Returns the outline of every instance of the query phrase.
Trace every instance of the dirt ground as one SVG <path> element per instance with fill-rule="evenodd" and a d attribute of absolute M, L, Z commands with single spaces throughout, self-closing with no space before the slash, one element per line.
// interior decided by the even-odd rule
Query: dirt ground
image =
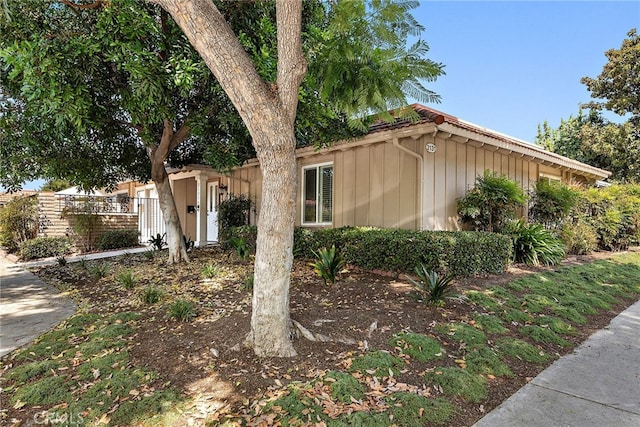
<path fill-rule="evenodd" d="M 291 318 L 313 332 L 330 337 L 331 342 L 313 342 L 301 337 L 293 338 L 298 357 L 287 359 L 256 358 L 251 350 L 243 347 L 242 342 L 250 327 L 251 293 L 245 284 L 252 267 L 251 260 L 242 260 L 217 248 L 195 250 L 189 265 L 166 266 L 160 256 L 150 261 L 139 255 L 128 255 L 110 266 L 110 275 L 99 280 L 90 280 L 77 264 L 44 268 L 37 273 L 42 277 L 72 291 L 89 311 L 107 314 L 122 311 L 141 312 L 129 352 L 135 365 L 149 368 L 161 374 L 157 386 L 170 384 L 195 398 L 189 410 L 194 420 L 227 414 L 245 414 L 251 411 L 257 401 L 281 390 L 293 381 L 306 381 L 327 370 L 345 368 L 345 362 L 369 349 L 390 349 L 389 340 L 396 332 L 407 331 L 435 336 L 444 343 L 447 354 L 457 354 L 459 344 L 437 334 L 434 324 L 456 320 L 469 321 L 478 308 L 462 299 L 448 300 L 444 307 L 426 306 L 411 295 L 412 289 L 404 276 L 397 278 L 390 274 L 377 274 L 349 269 L 336 284 L 325 286 L 305 261 L 296 261 L 291 284 Z M 546 366 L 520 362 L 516 359 L 508 362 L 516 377 L 492 379 L 489 383 L 488 398 L 479 405 L 453 400 L 460 410 L 448 425 L 455 426 L 471 425 L 529 381 Z M 463 279 L 456 283 L 457 290 L 479 289 L 508 282 L 517 277 L 546 269 L 517 265 L 503 275 Z M 197 316 L 192 322 L 181 322 L 168 318 L 166 304 L 176 297 L 187 297 L 197 302 Z M 576 346 L 628 305 L 622 303 L 610 310 L 589 318 L 588 327 L 576 327 L 577 333 L 569 338 Z M 421 375 L 429 366 L 413 363 L 395 381 L 421 387 L 424 381 Z M 154 305 L 143 304 L 137 296 L 142 287 L 152 284 L 166 291 L 163 301 Z M 140 280 L 133 289 L 125 289 L 114 280 L 118 271 L 131 267 Z M 202 267 L 212 263 L 220 266 L 220 273 L 213 279 L 202 278 Z M 570 257 L 564 264 L 578 264 L 610 255 L 597 254 L 589 257 Z M 571 351 L 571 348 L 549 345 L 543 350 L 559 356 Z M 453 357 L 443 363 L 456 367 Z M 509 332 L 516 336 L 516 326 Z"/>

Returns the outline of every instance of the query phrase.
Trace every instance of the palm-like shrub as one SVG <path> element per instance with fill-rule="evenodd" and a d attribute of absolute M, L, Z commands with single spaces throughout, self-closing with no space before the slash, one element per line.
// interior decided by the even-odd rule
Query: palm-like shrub
<path fill-rule="evenodd" d="M 483 175 L 477 177 L 475 186 L 468 192 L 466 196 L 457 200 L 457 210 L 460 220 L 464 224 L 470 225 L 477 231 L 499 231 L 515 216 L 517 208 L 522 207 L 528 198 L 519 183 L 505 176 L 486 170 Z"/>
<path fill-rule="evenodd" d="M 421 299 L 427 304 L 440 305 L 444 304 L 444 300 L 451 292 L 451 288 L 454 277 L 450 275 L 440 275 L 435 271 L 430 271 L 425 264 L 422 263 L 415 268 L 415 274 L 419 280 L 415 280 L 407 276 L 407 279 L 413 284 Z"/>
<path fill-rule="evenodd" d="M 544 224 L 548 228 L 556 228 L 560 226 L 565 218 L 569 215 L 571 211 L 578 201 L 579 194 L 577 190 L 566 185 L 558 181 L 553 181 L 545 178 L 541 178 L 536 182 L 533 195 L 531 199 L 531 207 L 529 211 L 530 217 L 533 222 Z"/>
<path fill-rule="evenodd" d="M 323 280 L 325 285 L 329 282 L 333 284 L 341 271 L 345 267 L 345 262 L 340 254 L 336 251 L 335 244 L 330 249 L 324 248 L 320 249 L 317 253 L 313 252 L 316 257 L 316 262 L 310 264 L 314 269 L 314 270 Z"/>
<path fill-rule="evenodd" d="M 512 236 L 514 247 L 514 261 L 536 266 L 541 264 L 546 265 L 554 265 L 559 263 L 565 256 L 565 248 L 563 242 L 552 232 L 546 229 L 540 224 L 527 224 L 521 219 L 510 224 L 505 230 L 506 233 Z"/>

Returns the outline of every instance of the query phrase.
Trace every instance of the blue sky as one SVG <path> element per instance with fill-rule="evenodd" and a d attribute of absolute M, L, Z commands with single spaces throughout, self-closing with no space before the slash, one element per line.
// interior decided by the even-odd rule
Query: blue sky
<path fill-rule="evenodd" d="M 430 45 L 429 59 L 445 64 L 446 75 L 427 86 L 443 97 L 441 103 L 427 105 L 473 123 L 531 142 L 537 134 L 537 124 L 546 120 L 556 128 L 562 119 L 578 113 L 580 103 L 590 101 L 590 94 L 580 80 L 583 76 L 597 77 L 606 63 L 605 51 L 613 48 L 618 49 L 631 28 L 640 28 L 640 0 L 630 1 L 422 1 L 419 8 L 413 10 L 414 16 L 425 28 L 422 38 Z"/>
<path fill-rule="evenodd" d="M 427 86 L 442 96 L 442 103 L 427 105 L 476 124 L 531 142 L 536 136 L 538 124 L 546 120 L 555 128 L 562 119 L 578 113 L 580 103 L 589 101 L 591 96 L 579 79 L 584 76 L 597 77 L 607 60 L 603 52 L 612 48 L 619 48 L 628 31 L 633 28 L 640 28 L 640 1 L 428 1 L 421 2 L 413 14 L 425 28 L 423 38 L 430 46 L 429 59 L 445 64 L 446 74 Z M 37 188 L 42 185 L 42 181 L 26 184 L 24 188 Z"/>

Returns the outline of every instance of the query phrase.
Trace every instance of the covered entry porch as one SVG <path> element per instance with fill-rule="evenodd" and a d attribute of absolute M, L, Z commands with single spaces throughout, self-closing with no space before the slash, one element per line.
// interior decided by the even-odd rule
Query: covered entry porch
<path fill-rule="evenodd" d="M 204 246 L 218 241 L 218 208 L 220 203 L 227 198 L 231 178 L 218 173 L 208 166 L 195 165 L 177 169 L 171 169 L 167 170 L 179 217 L 184 235 L 193 241 L 196 246 Z M 158 202 L 158 194 L 153 184 L 135 187 L 136 198 L 141 202 L 138 206 L 139 229 L 141 241 L 145 242 L 152 237 L 165 232 L 164 223 Z"/>

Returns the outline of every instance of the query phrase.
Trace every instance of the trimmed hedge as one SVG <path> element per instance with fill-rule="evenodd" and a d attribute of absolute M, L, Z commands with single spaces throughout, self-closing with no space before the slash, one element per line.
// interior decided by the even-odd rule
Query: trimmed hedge
<path fill-rule="evenodd" d="M 72 245 L 68 237 L 39 237 L 34 239 L 28 240 L 22 243 L 19 248 L 19 254 L 22 260 L 28 260 L 51 257 L 60 257 L 70 252 Z"/>
<path fill-rule="evenodd" d="M 113 230 L 109 230 L 104 233 L 97 239 L 96 246 L 98 250 L 105 250 L 134 247 L 139 246 L 139 232 L 135 229 L 115 229 Z"/>
<path fill-rule="evenodd" d="M 396 229 L 383 229 L 367 227 L 344 227 L 313 230 L 297 228 L 294 233 L 294 256 L 304 258 L 314 258 L 313 252 L 334 245 L 347 263 L 368 270 L 381 270 L 399 273 L 413 273 L 416 266 L 422 262 L 428 269 L 451 274 L 459 277 L 490 273 L 500 274 L 506 270 L 513 256 L 513 246 L 510 237 L 494 233 L 465 231 L 454 232 L 438 231 L 415 231 Z M 251 246 L 255 247 L 255 227 L 245 227 L 234 229 L 233 234 L 245 238 Z"/>

